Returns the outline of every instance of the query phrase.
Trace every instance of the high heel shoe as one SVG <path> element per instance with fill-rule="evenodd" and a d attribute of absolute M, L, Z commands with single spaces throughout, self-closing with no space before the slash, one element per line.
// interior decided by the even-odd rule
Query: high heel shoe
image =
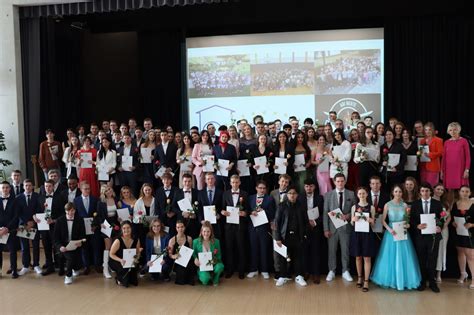
<path fill-rule="evenodd" d="M 364 280 L 364 285 L 362 291 L 364 292 L 368 292 L 369 290 L 369 280 Z"/>
<path fill-rule="evenodd" d="M 466 272 L 461 272 L 460 277 L 457 281 L 457 282 L 462 284 L 467 279 L 468 275 L 468 273 Z"/>
<path fill-rule="evenodd" d="M 357 283 L 356 284 L 357 288 L 362 288 L 363 284 L 362 280 L 363 278 L 359 276 L 358 279 Z"/>

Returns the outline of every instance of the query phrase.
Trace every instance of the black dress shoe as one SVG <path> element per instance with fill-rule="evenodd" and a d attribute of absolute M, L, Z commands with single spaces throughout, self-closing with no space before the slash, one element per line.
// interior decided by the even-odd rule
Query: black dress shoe
<path fill-rule="evenodd" d="M 19 276 L 17 272 L 13 272 L 11 275 L 12 279 L 17 279 Z"/>
<path fill-rule="evenodd" d="M 12 273 L 12 269 L 8 269 L 7 272 L 7 274 L 11 274 Z"/>
<path fill-rule="evenodd" d="M 88 275 L 90 273 L 90 269 L 91 268 L 88 267 L 84 268 L 83 274 L 86 275 Z"/>
<path fill-rule="evenodd" d="M 226 280 L 227 279 L 232 277 L 232 273 L 226 273 L 225 276 Z"/>
<path fill-rule="evenodd" d="M 41 273 L 42 276 L 46 276 L 55 272 L 55 269 L 53 268 L 48 268 Z"/>
<path fill-rule="evenodd" d="M 48 269 L 49 265 L 48 267 L 48 264 L 44 264 L 42 267 L 42 269 Z"/>
<path fill-rule="evenodd" d="M 103 268 L 100 266 L 96 266 L 95 269 L 96 272 L 99 273 L 103 273 Z"/>
<path fill-rule="evenodd" d="M 64 269 L 60 269 L 58 273 L 59 276 L 64 276 L 65 274 L 65 273 Z"/>
<path fill-rule="evenodd" d="M 241 273 L 239 273 L 239 277 L 238 275 L 239 279 L 244 279 L 245 278 L 245 274 Z"/>
<path fill-rule="evenodd" d="M 440 290 L 436 283 L 431 283 L 429 286 L 432 291 L 436 293 L 439 293 L 440 291 Z"/>
<path fill-rule="evenodd" d="M 419 284 L 421 285 L 417 288 L 418 292 L 419 290 L 420 292 L 425 290 L 426 286 L 425 284 Z"/>

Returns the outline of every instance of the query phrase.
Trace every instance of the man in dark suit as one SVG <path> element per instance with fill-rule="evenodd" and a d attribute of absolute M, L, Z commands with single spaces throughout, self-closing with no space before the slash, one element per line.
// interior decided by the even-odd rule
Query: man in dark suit
<path fill-rule="evenodd" d="M 0 184 L 0 237 L 6 237 L 7 233 L 9 236 L 6 245 L 1 243 L 0 244 L 0 275 L 2 270 L 3 260 L 2 256 L 4 246 L 7 246 L 10 254 L 10 268 L 12 271 L 12 278 L 14 279 L 18 278 L 17 267 L 17 253 L 16 242 L 17 244 L 16 230 L 18 226 L 18 219 L 15 212 L 14 203 L 14 197 L 10 190 L 11 190 L 10 185 L 6 180 Z"/>
<path fill-rule="evenodd" d="M 380 177 L 376 176 L 372 176 L 369 181 L 370 189 L 367 200 L 369 204 L 374 206 L 376 214 L 376 217 L 382 219 L 383 215 L 383 210 L 386 203 L 390 201 L 390 197 L 385 192 L 381 191 L 382 183 Z M 375 233 L 379 236 L 376 237 L 375 246 L 375 251 L 376 255 L 373 257 L 377 257 L 381 242 L 384 232 L 380 233 Z"/>
<path fill-rule="evenodd" d="M 214 173 L 207 173 L 205 176 L 206 187 L 198 193 L 198 199 L 200 210 L 198 214 L 198 218 L 200 223 L 204 223 L 205 219 L 204 214 L 204 206 L 215 206 L 217 221 L 217 223 L 212 225 L 215 237 L 219 239 L 221 243 L 221 249 L 224 253 L 223 245 L 225 245 L 224 241 L 222 237 L 221 228 L 221 224 L 220 215 L 218 210 L 222 205 L 222 190 L 216 187 L 216 178 Z"/>
<path fill-rule="evenodd" d="M 77 211 L 77 215 L 82 218 L 93 218 L 92 230 L 93 234 L 91 235 L 86 235 L 87 242 L 83 245 L 82 252 L 83 263 L 85 268 L 84 273 L 85 275 L 89 274 L 91 264 L 95 265 L 97 273 L 102 273 L 101 267 L 102 263 L 101 259 L 103 258 L 101 245 L 103 245 L 103 241 L 100 232 L 100 223 L 98 220 L 97 209 L 98 199 L 90 195 L 90 185 L 86 182 L 82 182 L 80 187 L 81 189 L 82 195 L 78 197 L 74 200 L 74 207 Z"/>
<path fill-rule="evenodd" d="M 26 179 L 22 182 L 25 190 L 24 193 L 17 195 L 15 199 L 14 206 L 16 214 L 19 220 L 19 224 L 31 228 L 35 228 L 35 223 L 33 217 L 34 214 L 40 211 L 41 207 L 39 201 L 39 195 L 33 191 L 33 184 L 31 180 Z M 31 257 L 30 254 L 30 239 L 21 238 L 22 261 L 23 267 L 19 272 L 20 277 L 29 271 Z M 40 275 L 42 271 L 39 265 L 40 255 L 39 240 L 40 242 L 40 233 L 36 233 L 35 237 L 32 241 L 33 253 L 33 266 L 36 273 Z"/>
<path fill-rule="evenodd" d="M 58 218 L 54 231 L 54 243 L 61 254 L 60 255 L 60 274 L 64 274 L 64 260 L 66 264 L 66 269 L 65 284 L 71 284 L 73 279 L 72 277 L 78 275 L 78 271 L 81 267 L 81 253 L 80 248 L 82 245 L 82 241 L 86 239 L 84 223 L 83 219 L 79 216 L 74 214 L 76 211 L 72 203 L 68 203 L 64 206 L 66 214 Z M 66 248 L 70 241 L 79 241 L 75 244 L 78 248 L 73 250 L 69 250 Z"/>
<path fill-rule="evenodd" d="M 67 189 L 66 184 L 65 186 L 62 182 L 61 184 L 61 176 L 59 171 L 55 169 L 48 171 L 48 180 L 52 180 L 54 183 L 54 192 L 58 191 L 58 193 L 62 192 L 63 190 Z M 40 188 L 40 193 L 44 193 L 44 186 L 43 184 Z"/>
<path fill-rule="evenodd" d="M 13 170 L 11 174 L 11 192 L 15 197 L 23 193 L 24 191 L 23 184 L 22 186 L 21 176 L 22 174 L 20 170 Z"/>
<path fill-rule="evenodd" d="M 238 224 L 224 222 L 226 257 L 226 270 L 225 277 L 230 278 L 235 270 L 238 271 L 240 279 L 244 279 L 244 275 L 247 258 L 247 245 L 248 223 L 249 208 L 248 205 L 248 193 L 239 189 L 241 182 L 238 175 L 232 175 L 230 181 L 231 189 L 223 193 L 223 201 L 221 213 L 223 216 L 223 220 L 231 214 L 227 211 L 227 207 L 234 207 L 239 209 L 239 220 Z"/>
<path fill-rule="evenodd" d="M 410 219 L 410 226 L 413 231 L 415 247 L 419 262 L 422 279 L 418 290 L 423 291 L 426 287 L 426 283 L 428 280 L 430 289 L 437 294 L 440 291 L 435 281 L 436 273 L 436 267 L 439 244 L 442 237 L 440 225 L 436 224 L 436 233 L 432 234 L 423 234 L 423 230 L 427 227 L 426 223 L 421 223 L 421 215 L 435 214 L 435 221 L 439 222 L 441 212 L 443 208 L 441 202 L 431 198 L 432 188 L 428 183 L 421 183 L 420 188 L 420 200 L 416 200 L 412 205 Z"/>
<path fill-rule="evenodd" d="M 128 133 L 123 136 L 124 145 L 117 150 L 117 157 L 118 175 L 120 179 L 120 184 L 123 186 L 129 186 L 135 196 L 138 196 L 139 188 L 137 182 L 136 168 L 137 168 L 139 161 L 139 150 L 132 142 L 132 138 Z M 125 156 L 132 156 L 132 168 L 126 168 L 122 167 L 122 161 Z"/>
<path fill-rule="evenodd" d="M 161 144 L 156 147 L 153 160 L 154 172 L 156 173 L 160 167 L 165 167 L 167 172 L 172 172 L 176 169 L 177 165 L 176 159 L 177 147 L 175 143 L 169 140 L 173 137 L 173 134 L 169 135 L 167 131 L 160 132 Z M 159 176 L 154 176 L 157 178 Z"/>
<path fill-rule="evenodd" d="M 178 188 L 172 185 L 173 179 L 170 173 L 165 173 L 161 178 L 163 185 L 156 190 L 155 195 L 155 214 L 159 214 L 158 215 L 164 226 L 168 226 L 170 230 L 170 236 L 174 236 L 176 233 L 176 226 L 177 214 L 173 207 L 174 200 L 174 196 Z"/>
<path fill-rule="evenodd" d="M 73 203 L 75 198 L 80 196 L 81 195 L 81 191 L 78 187 L 78 180 L 76 176 L 72 175 L 67 179 L 67 186 L 69 187 L 61 192 L 61 196 L 64 202 L 69 202 Z M 62 210 L 61 213 L 63 212 Z"/>
<path fill-rule="evenodd" d="M 54 186 L 55 184 L 53 180 L 49 180 L 44 183 L 44 191 L 39 193 L 39 199 L 40 207 L 37 213 L 47 213 L 49 218 L 47 221 L 50 226 L 50 231 L 40 231 L 43 245 L 46 263 L 43 267 L 45 269 L 41 274 L 45 276 L 55 272 L 53 260 L 57 262 L 57 257 L 54 257 L 53 253 L 55 253 L 54 248 L 54 232 L 55 222 L 64 212 L 64 206 L 66 202 L 62 197 L 63 193 L 58 190 L 54 191 Z M 38 221 L 35 215 L 33 216 L 37 223 Z"/>
<path fill-rule="evenodd" d="M 252 222 L 248 224 L 249 233 L 249 237 L 251 252 L 251 256 L 250 271 L 247 276 L 248 278 L 252 278 L 256 276 L 259 269 L 264 279 L 269 279 L 269 271 L 270 263 L 269 258 L 271 254 L 269 250 L 271 238 L 269 235 L 270 231 L 270 223 L 273 223 L 275 215 L 275 203 L 272 197 L 266 194 L 267 188 L 265 181 L 259 180 L 256 184 L 256 188 L 257 194 L 249 196 L 249 207 L 251 212 L 251 216 L 257 216 L 259 212 L 264 211 L 268 219 L 269 223 L 259 225 L 255 227 Z"/>
<path fill-rule="evenodd" d="M 320 274 L 321 252 L 323 237 L 323 219 L 324 199 L 316 191 L 316 185 L 312 179 L 306 179 L 304 185 L 304 193 L 299 195 L 298 199 L 301 205 L 302 209 L 306 212 L 311 209 L 317 208 L 317 219 L 308 219 L 310 227 L 308 233 L 308 242 L 305 250 L 306 254 L 306 269 L 311 276 L 314 283 L 319 285 L 320 281 Z"/>
<path fill-rule="evenodd" d="M 173 209 L 177 216 L 177 220 L 181 220 L 186 227 L 186 234 L 190 236 L 194 239 L 199 236 L 200 228 L 201 224 L 197 216 L 198 214 L 196 210 L 198 209 L 198 191 L 192 188 L 193 179 L 191 174 L 183 174 L 182 181 L 183 185 L 183 189 L 178 189 L 175 193 L 173 200 Z M 184 199 L 184 198 L 188 199 L 193 209 L 189 209 L 181 210 L 177 202 Z M 170 227 L 170 233 L 172 229 L 176 235 L 176 230 L 175 226 Z"/>
<path fill-rule="evenodd" d="M 294 281 L 301 286 L 308 286 L 303 276 L 304 272 L 304 256 L 303 247 L 306 240 L 309 223 L 307 213 L 298 201 L 298 194 L 295 186 L 288 188 L 287 199 L 278 206 L 275 217 L 275 228 L 273 231 L 273 236 L 277 246 L 282 247 L 283 244 L 287 246 L 287 255 L 290 260 L 289 263 L 293 266 L 293 270 L 296 276 Z M 290 270 L 287 258 L 280 255 L 274 258 L 280 260 L 276 286 L 281 286 L 286 282 L 290 275 Z"/>

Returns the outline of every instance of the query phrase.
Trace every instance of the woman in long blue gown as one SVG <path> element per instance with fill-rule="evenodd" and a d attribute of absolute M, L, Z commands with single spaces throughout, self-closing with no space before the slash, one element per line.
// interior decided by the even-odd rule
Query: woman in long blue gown
<path fill-rule="evenodd" d="M 421 280 L 421 275 L 417 258 L 409 233 L 406 240 L 395 241 L 395 232 L 392 228 L 394 222 L 406 221 L 407 206 L 402 199 L 402 190 L 399 185 L 395 185 L 392 190 L 393 199 L 385 205 L 383 215 L 383 224 L 386 229 L 380 249 L 371 278 L 372 282 L 380 286 L 400 290 L 408 290 L 417 288 Z M 387 215 L 389 223 L 386 223 Z M 407 223 L 406 228 L 410 228 Z"/>

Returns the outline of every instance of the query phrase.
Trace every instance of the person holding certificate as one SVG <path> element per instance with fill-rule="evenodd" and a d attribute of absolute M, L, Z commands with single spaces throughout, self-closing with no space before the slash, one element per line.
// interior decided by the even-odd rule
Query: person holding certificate
<path fill-rule="evenodd" d="M 206 162 L 203 157 L 207 156 L 212 155 L 213 149 L 213 144 L 210 138 L 209 133 L 206 129 L 201 132 L 201 141 L 195 144 L 193 148 L 192 157 L 192 161 L 194 165 L 193 174 L 195 176 L 197 189 L 200 190 L 205 187 L 205 175 L 203 171 L 203 167 Z"/>
<path fill-rule="evenodd" d="M 323 223 L 325 236 L 328 240 L 328 266 L 329 272 L 326 278 L 327 282 L 334 280 L 337 264 L 337 250 L 339 245 L 341 250 L 342 270 L 342 278 L 349 282 L 353 281 L 349 269 L 349 246 L 351 226 L 346 223 L 350 220 L 350 214 L 352 206 L 356 203 L 355 197 L 353 192 L 345 188 L 345 176 L 341 173 L 337 173 L 334 178 L 335 189 L 325 194 L 324 199 L 324 206 Z M 338 226 L 334 225 L 336 221 L 343 222 Z"/>
<path fill-rule="evenodd" d="M 192 160 L 192 155 L 194 143 L 189 134 L 184 134 L 182 138 L 182 145 L 177 151 L 176 162 L 180 165 L 179 176 L 179 187 L 182 188 L 183 186 L 182 180 L 184 174 L 192 174 L 193 167 Z"/>
<path fill-rule="evenodd" d="M 278 272 L 276 286 L 281 286 L 286 283 L 289 277 L 290 279 L 289 264 L 292 264 L 294 273 L 296 274 L 295 281 L 299 286 L 308 286 L 303 276 L 304 272 L 304 259 L 303 242 L 306 241 L 309 224 L 307 213 L 298 201 L 298 194 L 295 186 L 288 188 L 287 199 L 278 206 L 275 217 L 275 228 L 273 231 L 273 237 L 278 247 L 282 247 L 283 243 L 287 248 L 287 258 L 279 254 L 274 257 L 280 261 L 278 265 L 279 270 L 275 270 Z"/>
<path fill-rule="evenodd" d="M 123 137 L 124 145 L 117 150 L 117 159 L 118 173 L 120 185 L 129 187 L 134 195 L 138 195 L 138 190 L 137 175 L 135 171 L 138 164 L 139 150 L 132 141 L 130 134 L 125 134 Z"/>
<path fill-rule="evenodd" d="M 213 234 L 220 238 L 221 236 L 221 226 L 220 214 L 218 210 L 222 205 L 222 197 L 223 193 L 222 190 L 216 187 L 216 177 L 214 173 L 206 173 L 205 178 L 206 183 L 206 187 L 198 193 L 198 197 L 199 209 L 197 216 L 200 223 L 202 224 L 206 221 L 213 221 L 212 225 L 213 229 Z M 214 219 L 210 218 L 214 216 Z"/>
<path fill-rule="evenodd" d="M 374 130 L 370 127 L 366 127 L 363 135 L 361 135 L 361 141 L 356 146 L 353 161 L 359 164 L 359 184 L 365 187 L 368 187 L 370 183 L 369 182 L 371 177 L 378 174 L 378 166 L 380 159 L 380 145 L 375 141 L 374 136 Z"/>
<path fill-rule="evenodd" d="M 140 255 L 141 249 L 139 239 L 132 236 L 132 225 L 128 220 L 121 223 L 121 236 L 114 241 L 111 247 L 109 264 L 110 268 L 116 272 L 116 281 L 117 285 L 127 287 L 131 284 L 136 286 L 138 285 L 137 270 L 138 268 L 137 259 Z M 128 257 L 127 261 L 123 251 L 127 249 L 135 249 L 135 255 L 132 257 Z M 124 266 L 132 266 L 126 268 Z M 130 264 L 130 260 L 132 260 Z"/>
<path fill-rule="evenodd" d="M 402 183 L 403 179 L 404 168 L 406 163 L 406 156 L 402 146 L 400 142 L 394 141 L 394 133 L 392 129 L 387 129 L 385 132 L 385 142 L 380 148 L 381 152 L 380 154 L 382 163 L 381 164 L 382 169 L 381 174 L 383 178 L 384 190 L 388 193 L 393 185 Z"/>
<path fill-rule="evenodd" d="M 161 143 L 156 148 L 154 153 L 153 166 L 154 164 L 155 179 L 160 177 L 155 173 L 162 167 L 166 169 L 166 172 L 174 172 L 177 166 L 176 161 L 176 153 L 178 149 L 177 145 L 172 140 L 173 136 L 174 136 L 173 132 L 168 132 L 164 130 L 160 132 Z"/>
<path fill-rule="evenodd" d="M 101 140 L 101 145 L 97 155 L 97 167 L 99 175 L 98 177 L 100 183 L 104 183 L 108 184 L 112 186 L 112 177 L 115 173 L 115 169 L 117 164 L 117 159 L 116 152 L 111 145 L 111 140 L 108 135 Z"/>
<path fill-rule="evenodd" d="M 61 143 L 54 139 L 55 134 L 51 129 L 47 129 L 45 132 L 47 140 L 41 142 L 39 149 L 38 161 L 40 166 L 43 171 L 45 179 L 48 180 L 48 172 L 53 169 L 60 170 L 61 167 L 60 162 L 63 156 L 63 152 L 62 148 Z"/>
<path fill-rule="evenodd" d="M 185 246 L 192 249 L 193 243 L 192 238 L 186 234 L 185 235 L 186 227 L 182 221 L 178 220 L 176 224 L 176 235 L 170 239 L 169 244 L 169 257 L 174 261 L 179 258 L 179 252 L 181 247 Z M 194 264 L 190 259 L 186 267 L 181 266 L 181 265 L 174 262 L 172 268 L 176 274 L 175 284 L 182 285 L 194 285 L 194 276 L 195 272 Z"/>
<path fill-rule="evenodd" d="M 213 230 L 211 224 L 207 221 L 205 221 L 201 228 L 200 236 L 193 241 L 193 253 L 194 263 L 199 269 L 202 264 L 208 265 L 212 265 L 212 271 L 197 271 L 198 278 L 204 286 L 210 284 L 211 279 L 214 286 L 218 285 L 220 276 L 224 269 L 224 264 L 222 263 L 220 243 L 218 239 L 214 237 Z M 209 252 L 212 259 L 207 261 L 203 261 L 199 259 L 199 254 L 204 252 Z"/>
<path fill-rule="evenodd" d="M 269 170 L 273 165 L 273 153 L 270 144 L 267 143 L 267 135 L 260 135 L 258 138 L 258 144 L 250 146 L 250 149 L 247 149 L 241 156 L 248 159 L 250 158 L 252 166 L 251 171 L 252 177 L 251 175 L 250 182 L 254 177 L 256 181 L 258 180 L 263 180 L 269 183 L 269 187 L 274 187 L 271 185 L 272 177 L 272 173 L 268 172 L 262 174 L 258 174 L 258 170 L 262 166 L 255 163 L 255 158 L 257 158 L 265 156 L 267 161 L 266 166 Z M 252 187 L 252 192 L 255 189 Z"/>
<path fill-rule="evenodd" d="M 439 245 L 439 249 L 436 267 L 437 273 L 436 280 L 437 284 L 442 282 L 441 277 L 441 273 L 446 270 L 446 263 L 447 245 L 449 237 L 449 225 L 452 219 L 451 212 L 451 207 L 447 201 L 447 196 L 446 191 L 444 187 L 440 182 L 433 187 L 433 194 L 432 198 L 440 201 L 443 207 L 443 210 L 446 214 L 446 218 L 442 226 L 440 226 L 442 230 L 441 234 L 442 238 Z"/>
<path fill-rule="evenodd" d="M 166 281 L 166 282 L 170 281 L 169 272 L 170 274 L 170 260 L 167 256 L 168 245 L 169 241 L 169 234 L 164 231 L 162 222 L 158 219 L 153 219 L 150 225 L 149 233 L 147 234 L 145 250 L 146 248 L 146 259 L 148 267 L 152 267 L 154 264 L 161 263 L 161 273 L 150 273 L 152 280 L 156 280 L 160 279 Z M 154 261 L 151 260 L 152 255 L 164 256 L 163 259 Z"/>
<path fill-rule="evenodd" d="M 456 247 L 458 255 L 458 262 L 460 273 L 460 278 L 458 279 L 458 283 L 463 283 L 468 278 L 468 274 L 466 271 L 466 261 L 468 264 L 472 274 L 474 271 L 474 245 L 474 201 L 470 199 L 471 189 L 467 186 L 461 186 L 459 193 L 459 200 L 453 204 L 452 214 L 453 220 L 452 224 L 456 229 Z M 474 289 L 474 278 L 472 278 L 469 289 Z"/>
<path fill-rule="evenodd" d="M 264 223 L 255 226 L 253 222 L 248 224 L 251 255 L 250 271 L 247 276 L 247 278 L 252 278 L 258 275 L 258 271 L 259 269 L 264 279 L 269 279 L 269 269 L 270 265 L 269 256 L 269 250 L 270 240 L 269 236 L 270 228 L 268 223 L 269 222 L 273 222 L 275 214 L 275 203 L 272 197 L 266 194 L 267 188 L 265 181 L 257 181 L 256 186 L 257 194 L 249 196 L 249 205 L 251 213 L 251 216 L 260 217 L 259 212 L 264 212 L 268 222 Z"/>
<path fill-rule="evenodd" d="M 242 128 L 242 135 L 239 141 L 239 158 L 242 159 L 247 158 L 247 160 L 252 157 L 258 157 L 263 155 L 255 155 L 256 147 L 260 145 L 260 141 L 255 137 L 254 132 L 251 126 L 247 123 L 243 123 Z M 241 178 L 241 188 L 249 193 L 249 194 L 254 193 L 255 185 L 254 186 L 255 181 L 254 176 L 246 176 Z M 266 179 L 271 178 L 272 175 L 269 173 L 258 175 Z M 267 142 L 267 138 L 265 135 L 265 147 L 268 147 L 271 152 L 271 144 Z M 254 161 L 249 161 L 254 164 Z M 259 180 L 263 178 L 256 178 Z M 268 155 L 266 154 L 268 161 Z M 262 151 L 261 149 L 258 151 Z"/>
<path fill-rule="evenodd" d="M 426 287 L 426 283 L 428 280 L 430 289 L 437 294 L 440 291 L 435 281 L 436 275 L 436 265 L 439 248 L 439 243 L 441 239 L 441 229 L 438 225 L 440 221 L 442 209 L 441 201 L 431 198 L 432 187 L 427 183 L 421 183 L 420 188 L 420 199 L 414 202 L 411 209 L 410 224 L 413 230 L 414 242 L 422 275 L 422 279 L 418 290 L 423 291 Z"/>
<path fill-rule="evenodd" d="M 81 267 L 81 249 L 83 241 L 86 237 L 85 232 L 84 220 L 79 216 L 75 215 L 76 211 L 74 204 L 68 202 L 64 207 L 65 215 L 59 217 L 55 225 L 54 232 L 54 242 L 55 246 L 59 252 L 59 261 L 60 269 L 59 274 L 64 275 L 64 261 L 66 266 L 65 279 L 64 284 L 72 284 L 73 279 L 73 275 L 75 276 L 79 275 L 79 270 Z M 71 243 L 73 243 L 73 247 L 69 248 Z"/>
<path fill-rule="evenodd" d="M 97 206 L 97 210 L 100 224 L 102 228 L 105 228 L 104 221 L 107 221 L 113 228 L 110 236 L 103 233 L 100 234 L 104 240 L 103 265 L 103 274 L 105 278 L 110 279 L 111 277 L 108 265 L 109 257 L 109 253 L 111 246 L 113 238 L 114 240 L 119 234 L 119 225 L 120 227 L 119 219 L 117 213 L 117 204 L 115 196 L 115 193 L 111 187 L 107 185 L 101 185 L 101 194 L 100 199 Z"/>
<path fill-rule="evenodd" d="M 69 178 L 71 175 L 77 177 L 78 175 L 78 170 L 79 166 L 77 156 L 77 152 L 80 148 L 80 143 L 78 138 L 74 135 L 72 135 L 70 139 L 71 143 L 68 147 L 65 148 L 62 158 L 62 160 L 66 167 L 66 178 Z"/>
<path fill-rule="evenodd" d="M 312 152 L 311 164 L 316 165 L 316 178 L 318 186 L 319 195 L 323 196 L 332 189 L 331 180 L 329 174 L 329 160 L 327 144 L 326 138 L 324 134 L 320 134 L 317 139 L 317 146 Z"/>
<path fill-rule="evenodd" d="M 407 161 L 404 167 L 404 178 L 412 177 L 418 179 L 419 179 L 419 171 L 418 144 L 417 139 L 413 139 L 412 135 L 409 129 L 404 128 L 402 131 L 402 139 L 401 143 L 405 154 L 407 158 Z"/>
<path fill-rule="evenodd" d="M 298 130 L 296 133 L 294 140 L 295 160 L 296 162 L 296 154 L 303 157 L 302 165 L 293 164 L 289 167 L 293 167 L 294 173 L 293 178 L 293 182 L 301 193 L 304 189 L 304 183 L 307 177 L 309 177 L 307 171 L 311 165 L 311 150 L 307 144 L 306 135 L 302 131 Z M 304 171 L 296 171 L 297 167 L 304 167 Z"/>
<path fill-rule="evenodd" d="M 421 278 L 420 270 L 416 253 L 412 242 L 410 236 L 406 231 L 410 226 L 409 222 L 410 212 L 402 199 L 402 187 L 397 183 L 392 189 L 392 200 L 385 204 L 383 212 L 383 217 L 382 222 L 386 230 L 382 242 L 370 279 L 376 284 L 382 287 L 391 288 L 398 290 L 409 290 L 418 288 L 420 284 Z M 394 225 L 401 222 L 403 226 L 402 231 L 395 232 Z M 402 236 L 397 234 L 402 232 Z"/>
<path fill-rule="evenodd" d="M 229 187 L 229 177 L 236 173 L 237 154 L 236 150 L 234 146 L 228 143 L 229 135 L 227 131 L 221 131 L 219 138 L 219 144 L 214 147 L 214 152 L 215 162 L 219 164 L 216 174 L 217 176 L 217 187 L 226 191 Z M 228 164 L 224 172 L 220 168 L 220 160 L 225 160 Z"/>
<path fill-rule="evenodd" d="M 435 135 L 435 128 L 433 122 L 428 122 L 424 124 L 425 137 L 422 143 L 422 145 L 424 141 L 424 146 L 428 146 L 429 151 L 427 154 L 424 149 L 419 151 L 426 159 L 421 159 L 420 172 L 420 178 L 421 182 L 427 182 L 432 186 L 436 185 L 439 181 L 439 175 L 441 171 L 441 160 L 443 153 L 443 140 Z"/>
<path fill-rule="evenodd" d="M 133 224 L 134 234 L 144 245 L 147 231 L 147 226 L 149 222 L 147 217 L 156 216 L 155 209 L 155 199 L 153 195 L 153 190 L 151 184 L 146 183 L 142 185 L 139 198 L 136 202 L 133 211 Z"/>
<path fill-rule="evenodd" d="M 97 180 L 97 176 L 95 170 L 95 162 L 97 158 L 97 151 L 92 145 L 92 141 L 90 137 L 85 137 L 83 145 L 81 149 L 77 151 L 77 157 L 79 160 L 80 169 L 79 176 L 79 182 L 87 182 L 90 187 L 91 195 L 95 197 L 99 197 L 99 189 Z"/>
<path fill-rule="evenodd" d="M 273 164 L 274 174 L 274 178 L 273 182 L 275 186 L 278 181 L 279 175 L 277 170 L 278 166 L 276 162 L 276 158 L 286 159 L 286 162 L 283 163 L 286 168 L 286 173 L 291 177 L 294 171 L 293 167 L 294 161 L 294 149 L 293 145 L 289 142 L 287 133 L 284 131 L 280 131 L 277 135 L 277 141 L 273 148 L 273 155 L 275 159 L 275 163 Z M 270 191 L 272 187 L 267 186 Z"/>
<path fill-rule="evenodd" d="M 192 238 L 197 238 L 199 234 L 201 224 L 198 220 L 198 213 L 195 212 L 198 208 L 198 191 L 192 188 L 193 179 L 191 174 L 183 174 L 183 189 L 177 189 L 173 197 L 173 203 L 172 207 L 175 214 L 176 221 L 179 220 L 184 223 L 186 227 L 187 233 Z M 189 208 L 179 206 L 186 200 L 183 199 L 187 199 Z M 170 231 L 170 236 L 174 235 L 176 231 Z M 169 226 L 171 230 L 174 227 L 170 225 Z"/>
<path fill-rule="evenodd" d="M 247 242 L 248 220 L 248 194 L 240 189 L 240 179 L 238 175 L 232 175 L 230 181 L 231 189 L 223 193 L 223 203 L 221 213 L 227 220 L 224 227 L 225 237 L 226 263 L 226 268 L 225 277 L 230 278 L 235 270 L 239 272 L 239 279 L 243 279 L 247 260 Z M 236 221 L 231 220 L 231 217 L 235 218 L 238 220 Z M 232 214 L 229 210 L 232 210 Z"/>
<path fill-rule="evenodd" d="M 352 207 L 351 212 L 351 222 L 355 227 L 351 234 L 350 247 L 350 252 L 351 256 L 356 257 L 356 265 L 358 276 L 357 287 L 362 289 L 363 292 L 369 292 L 369 278 L 371 271 L 371 260 L 375 255 L 375 238 L 374 233 L 371 228 L 374 226 L 375 210 L 374 206 L 370 205 L 367 199 L 368 195 L 368 190 L 364 187 L 359 187 L 356 191 L 359 202 Z"/>
<path fill-rule="evenodd" d="M 155 187 L 157 186 L 156 177 L 155 179 L 153 168 L 152 160 L 154 155 L 154 151 L 157 145 L 156 142 L 156 136 L 155 131 L 151 129 L 146 133 L 146 137 L 144 142 L 140 144 L 140 154 L 141 158 L 140 161 L 140 165 L 143 171 L 143 182 L 151 184 Z"/>

